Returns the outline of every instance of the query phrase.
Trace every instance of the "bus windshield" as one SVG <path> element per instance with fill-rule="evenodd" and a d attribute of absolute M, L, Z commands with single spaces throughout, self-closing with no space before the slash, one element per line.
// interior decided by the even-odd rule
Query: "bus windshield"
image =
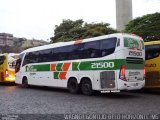
<path fill-rule="evenodd" d="M 18 55 L 14 54 L 15 55 L 9 55 L 8 60 L 8 64 L 10 69 L 15 69 L 16 61 L 18 59 Z"/>

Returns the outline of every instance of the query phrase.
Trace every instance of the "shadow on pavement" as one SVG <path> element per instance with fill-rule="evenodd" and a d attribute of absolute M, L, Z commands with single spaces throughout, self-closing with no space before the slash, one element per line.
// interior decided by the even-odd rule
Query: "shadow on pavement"
<path fill-rule="evenodd" d="M 159 95 L 160 95 L 160 89 L 143 89 L 139 90 L 129 91 L 127 91 L 133 93 L 146 94 Z"/>
<path fill-rule="evenodd" d="M 8 83 L 4 82 L 5 83 L 1 82 L 0 81 L 0 86 L 15 86 L 17 85 L 13 82 L 9 83 L 11 82 Z"/>
<path fill-rule="evenodd" d="M 140 96 L 130 93 L 126 92 L 112 93 L 101 93 L 97 91 L 95 91 L 92 96 L 86 96 L 87 97 L 94 97 L 107 98 L 111 98 L 115 99 L 113 98 L 118 99 L 116 98 L 121 99 L 125 99 L 123 98 L 127 99 L 140 97 Z M 65 93 L 72 95 L 84 96 L 86 95 L 84 95 L 81 93 L 75 94 L 71 94 L 68 90 L 68 89 L 61 88 L 49 87 L 35 86 L 29 86 L 28 88 L 24 88 L 20 86 L 18 86 L 18 88 L 29 89 L 33 89 L 41 91 L 45 91 L 54 92 L 63 93 L 67 94 Z"/>
<path fill-rule="evenodd" d="M 64 93 L 70 95 L 80 96 L 87 97 L 94 97 L 98 98 L 96 97 L 103 98 L 118 99 L 125 99 L 123 98 L 127 99 L 136 98 L 143 97 L 139 95 L 142 94 L 155 94 L 159 95 L 160 93 L 160 89 L 159 92 L 155 92 L 151 91 L 153 92 L 141 91 L 142 90 L 136 91 L 123 91 L 119 92 L 105 93 L 101 93 L 97 91 L 96 90 L 92 96 L 86 96 L 81 93 L 76 94 L 72 94 L 67 90 L 69 89 L 62 88 L 48 87 L 44 86 L 46 87 L 42 86 L 30 86 L 26 88 L 25 88 L 20 85 L 18 85 L 14 83 L 0 83 L 0 87 L 1 86 L 5 87 L 14 86 L 19 89 L 25 89 L 23 90 L 27 89 L 26 90 L 28 89 L 41 91 L 52 92 L 61 93 L 59 94 Z M 135 94 L 135 93 L 139 93 L 140 94 Z"/>

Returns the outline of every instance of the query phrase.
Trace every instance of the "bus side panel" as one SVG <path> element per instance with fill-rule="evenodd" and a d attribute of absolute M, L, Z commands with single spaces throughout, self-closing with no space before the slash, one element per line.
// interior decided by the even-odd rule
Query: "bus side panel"
<path fill-rule="evenodd" d="M 54 77 L 53 72 L 49 71 L 48 72 L 44 71 L 46 72 L 30 72 L 30 74 L 34 74 L 33 73 L 35 74 L 31 76 L 33 77 L 30 79 L 30 84 L 37 85 L 38 84 L 40 86 L 51 86 L 56 87 L 57 85 L 58 79 L 54 79 Z"/>
<path fill-rule="evenodd" d="M 160 66 L 159 68 L 160 64 L 159 60 L 160 62 L 160 57 L 157 57 L 152 59 L 146 60 L 145 64 L 146 70 L 146 75 L 145 88 L 156 88 L 160 87 L 160 74 L 159 70 L 160 72 Z"/>

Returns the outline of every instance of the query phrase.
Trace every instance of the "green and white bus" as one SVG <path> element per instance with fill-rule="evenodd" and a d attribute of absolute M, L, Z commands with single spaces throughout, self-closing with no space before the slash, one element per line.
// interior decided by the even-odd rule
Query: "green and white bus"
<path fill-rule="evenodd" d="M 113 34 L 107 35 L 86 39 L 68 42 L 63 42 L 47 45 L 31 48 L 26 50 L 21 53 L 17 61 L 16 66 L 16 83 L 25 86 L 32 85 L 57 87 L 68 88 L 71 93 L 76 93 L 79 91 L 86 95 L 91 95 L 94 90 L 104 92 L 118 92 L 121 90 L 133 90 L 140 89 L 144 87 L 145 81 L 145 75 L 144 62 L 145 58 L 144 43 L 142 38 L 135 35 L 122 33 Z"/>

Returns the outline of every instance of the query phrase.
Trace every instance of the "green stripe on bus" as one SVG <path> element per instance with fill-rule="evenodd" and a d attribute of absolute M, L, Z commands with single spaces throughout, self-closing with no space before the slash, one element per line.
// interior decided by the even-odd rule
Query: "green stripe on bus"
<path fill-rule="evenodd" d="M 126 69 L 131 69 L 129 70 L 134 69 L 144 69 L 144 63 L 142 64 L 136 64 L 130 63 L 132 64 L 126 63 Z"/>
<path fill-rule="evenodd" d="M 79 62 L 81 63 L 77 62 L 73 62 L 72 65 L 72 70 L 74 71 L 78 71 L 93 70 L 115 70 L 120 69 L 121 65 L 125 65 L 127 69 L 143 69 L 144 63 L 140 64 L 127 63 L 125 59 L 116 59 L 114 60 L 107 60 L 95 61 L 91 61 Z"/>
<path fill-rule="evenodd" d="M 41 65 L 36 65 L 26 66 L 26 72 L 30 72 L 43 71 L 50 71 L 50 64 L 39 64 Z"/>
<path fill-rule="evenodd" d="M 58 77 L 59 73 L 60 72 L 54 72 L 54 79 L 59 79 L 59 75 Z"/>
<path fill-rule="evenodd" d="M 81 63 L 79 62 L 73 62 L 72 65 L 72 70 L 78 71 L 78 65 Z"/>
<path fill-rule="evenodd" d="M 58 71 L 62 71 L 62 67 L 63 63 L 58 63 L 56 67 L 57 72 Z"/>
<path fill-rule="evenodd" d="M 72 70 L 75 71 L 79 71 L 100 70 L 119 70 L 121 67 L 121 65 L 125 65 L 126 67 L 126 69 L 143 69 L 144 65 L 144 60 L 142 64 L 127 63 L 126 60 L 127 59 L 115 59 L 113 60 L 107 60 L 91 61 L 75 62 L 72 63 Z M 50 71 L 50 64 L 39 64 L 41 65 L 36 65 L 26 66 L 26 70 L 27 72 L 46 71 Z M 62 71 L 62 67 L 63 63 L 57 63 L 56 70 L 58 71 Z M 59 72 L 56 72 L 54 73 L 57 79 L 57 74 L 59 74 Z"/>
<path fill-rule="evenodd" d="M 46 64 L 42 65 L 36 65 L 37 69 L 37 71 L 50 71 L 50 64 Z"/>

